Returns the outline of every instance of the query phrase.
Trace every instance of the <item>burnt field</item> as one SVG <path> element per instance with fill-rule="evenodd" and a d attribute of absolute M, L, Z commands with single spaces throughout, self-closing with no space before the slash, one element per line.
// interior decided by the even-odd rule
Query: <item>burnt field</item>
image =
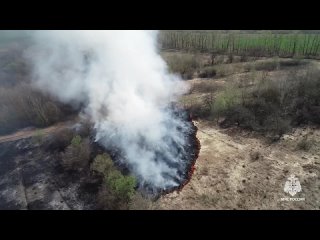
<path fill-rule="evenodd" d="M 26 209 L 35 210 L 56 209 L 64 210 L 97 209 L 97 194 L 102 180 L 99 177 L 91 175 L 89 169 L 75 170 L 68 170 L 63 167 L 61 163 L 61 158 L 58 152 L 47 152 L 42 145 L 35 143 L 33 138 L 14 140 L 13 142 L 4 142 L 0 144 L 0 174 L 1 178 L 0 189 L 0 209 Z"/>

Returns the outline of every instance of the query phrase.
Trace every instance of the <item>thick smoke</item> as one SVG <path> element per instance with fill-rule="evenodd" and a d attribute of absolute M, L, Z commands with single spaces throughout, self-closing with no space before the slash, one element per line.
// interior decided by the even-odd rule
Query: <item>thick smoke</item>
<path fill-rule="evenodd" d="M 62 101 L 66 103 L 77 103 L 85 106 L 84 113 L 88 115 L 95 124 L 96 140 L 107 148 L 116 148 L 120 150 L 123 156 L 122 161 L 138 179 L 140 183 L 149 185 L 155 188 L 167 189 L 178 185 L 179 181 L 177 171 L 184 168 L 185 164 L 182 159 L 183 151 L 186 142 L 185 135 L 190 126 L 175 116 L 170 105 L 187 88 L 177 76 L 168 73 L 168 69 L 164 61 L 157 52 L 157 31 L 37 31 L 34 35 L 34 46 L 32 50 L 32 58 L 34 65 L 34 83 L 43 90 L 58 97 Z"/>

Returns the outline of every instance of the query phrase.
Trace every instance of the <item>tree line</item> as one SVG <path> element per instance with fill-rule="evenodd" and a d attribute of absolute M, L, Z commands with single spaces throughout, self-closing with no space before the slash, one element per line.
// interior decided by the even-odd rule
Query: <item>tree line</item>
<path fill-rule="evenodd" d="M 224 33 L 212 31 L 161 31 L 159 38 L 160 45 L 162 49 L 166 50 L 170 49 L 177 50 L 208 52 L 214 54 L 227 54 L 263 57 L 264 56 L 268 57 L 272 56 L 287 57 L 318 58 L 320 54 L 320 35 L 313 33 L 308 34 L 299 32 L 288 34 L 275 34 L 271 32 L 261 33 L 244 33 L 236 32 Z"/>

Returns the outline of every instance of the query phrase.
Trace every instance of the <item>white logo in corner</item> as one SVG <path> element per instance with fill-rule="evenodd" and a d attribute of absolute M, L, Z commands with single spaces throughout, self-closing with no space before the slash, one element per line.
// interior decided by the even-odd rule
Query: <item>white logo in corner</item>
<path fill-rule="evenodd" d="M 284 188 L 284 192 L 285 192 L 291 195 L 292 196 L 296 195 L 297 193 L 301 192 L 302 189 L 301 188 L 300 182 L 299 182 L 298 178 L 293 175 L 291 175 L 286 182 Z"/>

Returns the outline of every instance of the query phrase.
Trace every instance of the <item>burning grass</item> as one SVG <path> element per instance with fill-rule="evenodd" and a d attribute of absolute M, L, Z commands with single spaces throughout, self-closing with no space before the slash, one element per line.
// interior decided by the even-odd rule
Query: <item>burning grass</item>
<path fill-rule="evenodd" d="M 153 159 L 157 162 L 161 161 L 167 164 L 169 167 L 177 170 L 177 176 L 165 176 L 169 181 L 173 179 L 177 185 L 165 188 L 160 188 L 137 177 L 137 185 L 136 190 L 140 192 L 144 197 L 156 199 L 162 195 L 170 193 L 174 191 L 181 191 L 186 184 L 190 181 L 195 170 L 195 163 L 199 155 L 200 149 L 200 141 L 196 138 L 198 128 L 193 124 L 191 116 L 186 110 L 180 108 L 176 108 L 175 111 L 176 116 L 184 121 L 190 125 L 189 130 L 183 133 L 186 140 L 185 142 L 185 146 L 180 146 L 177 144 L 172 144 L 171 147 L 176 149 L 172 150 L 177 152 L 182 160 L 180 164 L 173 162 L 166 158 L 166 153 L 159 153 L 156 155 L 157 159 Z M 119 149 L 115 148 L 105 149 L 99 145 L 98 147 L 103 149 L 108 152 L 113 161 L 115 165 L 124 175 L 128 175 L 133 173 L 132 166 L 128 165 L 127 161 L 123 161 L 124 157 L 123 153 Z M 181 153 L 183 155 L 181 158 Z"/>
<path fill-rule="evenodd" d="M 198 128 L 193 124 L 191 116 L 186 110 L 182 109 L 175 109 L 177 117 L 181 118 L 188 123 L 190 123 L 190 127 L 189 131 L 184 133 L 187 141 L 185 146 L 183 146 L 184 150 L 182 152 L 184 153 L 183 160 L 183 164 L 173 166 L 168 163 L 170 167 L 175 167 L 178 171 L 178 175 L 176 179 L 179 185 L 163 189 L 155 189 L 151 186 L 145 185 L 140 186 L 143 192 L 145 192 L 150 195 L 150 194 L 156 197 L 161 196 L 159 195 L 167 194 L 174 191 L 181 191 L 185 185 L 189 182 L 194 172 L 195 168 L 195 163 L 199 155 L 200 149 L 200 143 L 196 136 Z M 177 147 L 179 146 L 172 145 L 172 147 Z"/>

